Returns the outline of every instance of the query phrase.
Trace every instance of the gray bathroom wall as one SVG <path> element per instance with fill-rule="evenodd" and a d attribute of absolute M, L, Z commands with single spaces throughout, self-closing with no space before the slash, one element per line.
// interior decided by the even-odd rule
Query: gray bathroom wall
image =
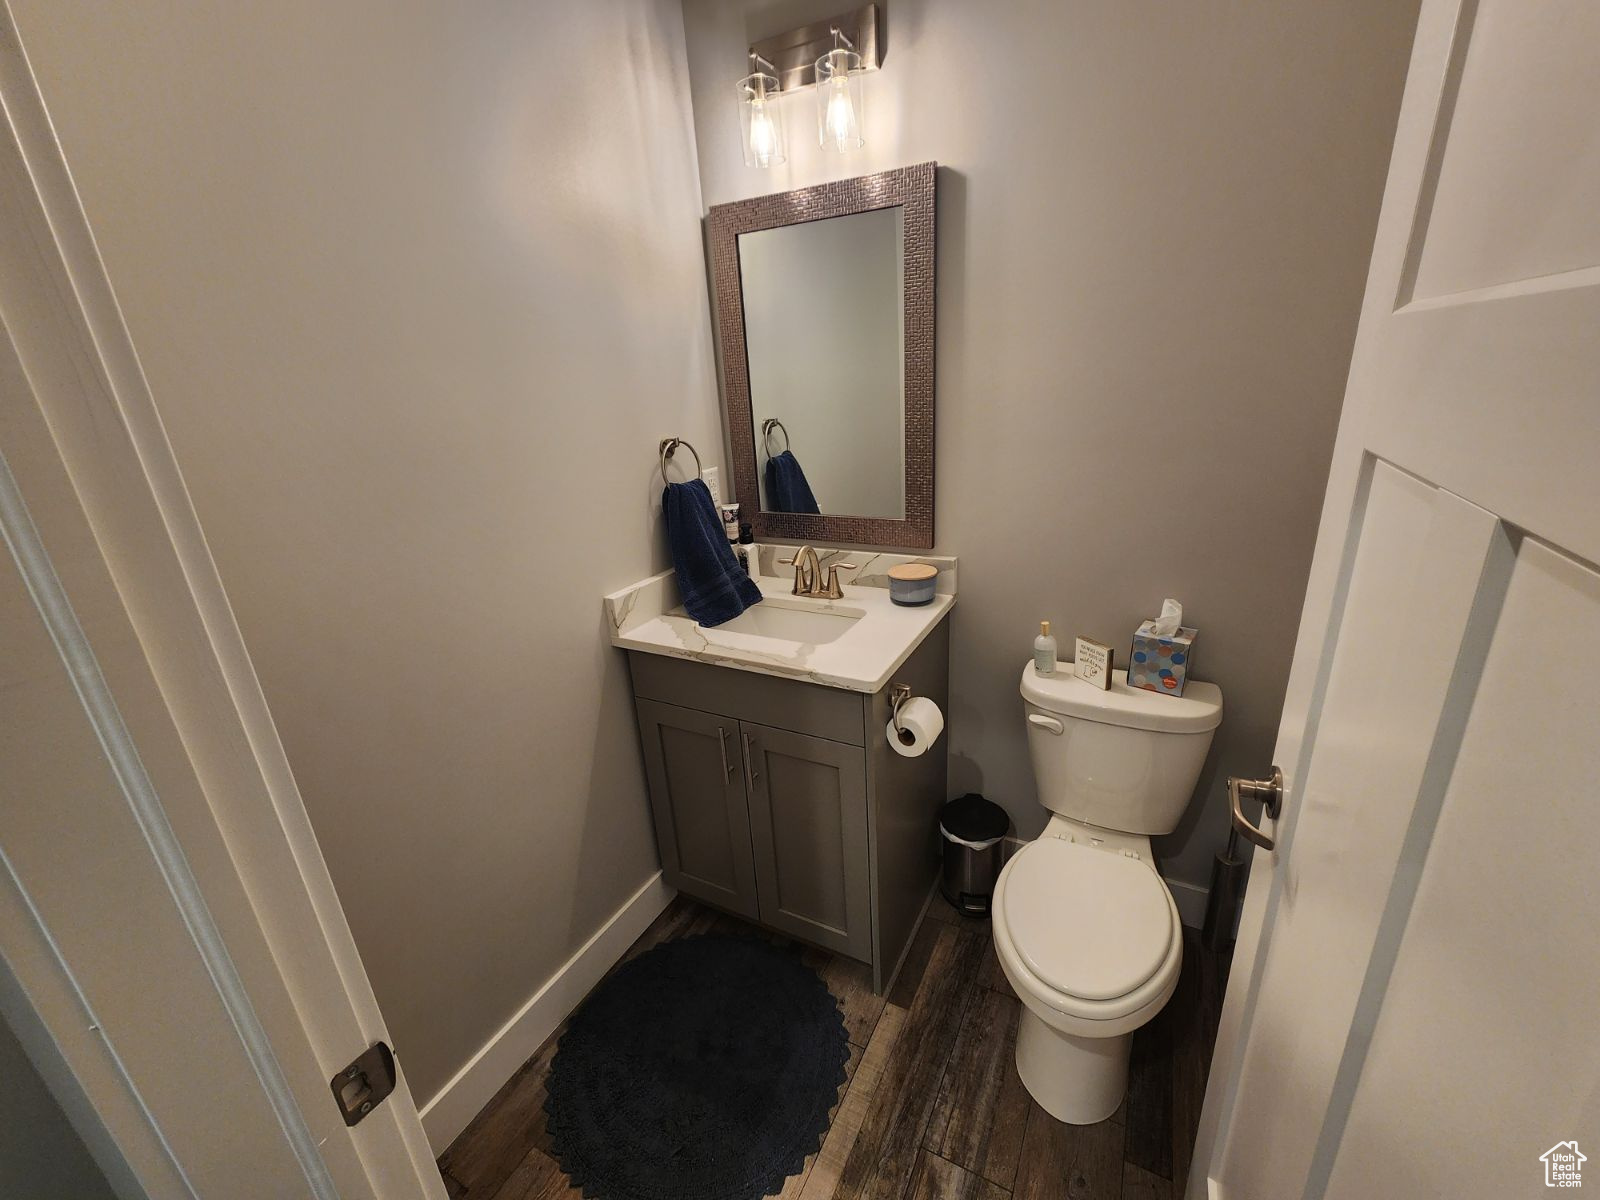
<path fill-rule="evenodd" d="M 0 1011 L 0 1196 L 10 1200 L 114 1200 L 114 1193 L 64 1111 L 28 1057 L 7 1016 Z M 13 980 L 0 978 L 0 993 L 16 992 Z M 0 975 L 9 976 L 4 964 L 0 962 Z"/>
<path fill-rule="evenodd" d="M 719 435 L 681 15 L 678 3 L 342 3 L 61 5 L 53 0 L 16 0 L 12 8 L 360 949 L 418 1100 L 426 1102 L 658 868 L 623 657 L 608 645 L 600 596 L 667 565 L 658 517 L 657 440 L 681 434 L 716 463 Z"/>
<path fill-rule="evenodd" d="M 734 91 L 749 41 L 830 16 L 842 6 L 822 0 L 684 0 L 703 199 L 709 205 L 933 159 L 938 161 L 937 551 L 961 556 L 961 593 L 952 632 L 951 789 L 982 791 L 1006 806 L 1023 838 L 1042 829 L 1016 687 L 1040 619 L 1051 619 L 1066 651 L 1078 633 L 1126 650 L 1136 625 L 1174 595 L 1199 631 L 1195 674 L 1223 686 L 1227 711 L 1195 805 L 1160 849 L 1167 876 L 1203 886 L 1227 828 L 1223 776 L 1269 767 L 1418 5 L 1416 0 L 1254 0 L 1218 6 L 1119 0 L 986 4 L 899 0 L 883 5 L 887 51 L 882 70 L 865 78 L 865 149 L 847 157 L 818 149 L 810 91 L 786 98 L 789 162 L 765 172 L 742 165 Z"/>

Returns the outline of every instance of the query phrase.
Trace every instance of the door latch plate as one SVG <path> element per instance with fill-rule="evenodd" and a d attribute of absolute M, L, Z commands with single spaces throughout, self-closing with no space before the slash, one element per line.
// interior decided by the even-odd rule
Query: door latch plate
<path fill-rule="evenodd" d="M 356 1125 L 393 1092 L 396 1082 L 395 1058 L 389 1046 L 380 1040 L 359 1056 L 330 1080 L 330 1087 L 347 1127 Z"/>

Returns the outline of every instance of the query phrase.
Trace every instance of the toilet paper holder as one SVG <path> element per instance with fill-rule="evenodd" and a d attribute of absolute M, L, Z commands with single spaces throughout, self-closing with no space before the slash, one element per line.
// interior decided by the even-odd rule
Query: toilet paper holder
<path fill-rule="evenodd" d="M 912 694 L 910 685 L 902 683 L 893 684 L 890 691 L 891 709 L 891 723 L 897 734 L 905 733 L 900 724 L 900 709 L 910 699 Z"/>
<path fill-rule="evenodd" d="M 891 708 L 890 720 L 883 726 L 887 746 L 902 757 L 911 758 L 919 757 L 938 741 L 945 728 L 945 719 L 939 705 L 930 697 L 914 696 L 910 685 L 896 682 L 886 692 Z"/>

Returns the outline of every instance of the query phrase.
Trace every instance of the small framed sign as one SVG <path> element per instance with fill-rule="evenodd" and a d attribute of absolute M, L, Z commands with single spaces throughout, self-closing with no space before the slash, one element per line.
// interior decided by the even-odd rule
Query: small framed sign
<path fill-rule="evenodd" d="M 1079 636 L 1076 640 L 1074 660 L 1074 675 L 1102 690 L 1110 690 L 1114 659 L 1114 652 L 1111 647 Z"/>

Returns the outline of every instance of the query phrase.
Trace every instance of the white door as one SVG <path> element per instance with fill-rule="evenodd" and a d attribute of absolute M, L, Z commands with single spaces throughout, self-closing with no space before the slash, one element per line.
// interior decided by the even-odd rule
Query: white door
<path fill-rule="evenodd" d="M 121 1198 L 420 1200 L 445 1196 L 402 1071 L 397 1089 L 357 1125 L 347 1127 L 329 1084 L 339 1068 L 387 1035 L 30 75 L 0 4 L 0 715 L 0 946 L 7 1005 L 22 1005 L 93 1115 L 78 1114 L 82 1134 Z"/>
<path fill-rule="evenodd" d="M 1190 1197 L 1259 1200 L 1311 1197 L 1502 1197 L 1544 1194 L 1547 1149 L 1575 1138 L 1600 1183 L 1600 354 L 1600 5 L 1593 0 L 1424 0 L 1276 756 L 1286 779 L 1275 852 L 1257 850 L 1200 1132 Z"/>

